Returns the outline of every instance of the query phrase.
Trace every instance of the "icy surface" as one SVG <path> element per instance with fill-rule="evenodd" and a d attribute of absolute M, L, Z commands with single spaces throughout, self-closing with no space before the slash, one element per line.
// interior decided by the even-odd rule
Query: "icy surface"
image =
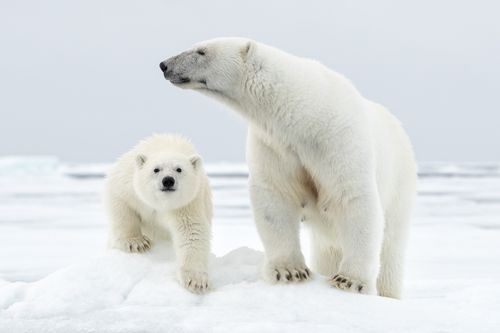
<path fill-rule="evenodd" d="M 225 165 L 208 166 L 214 193 L 215 211 L 211 272 L 213 291 L 205 296 L 192 295 L 176 283 L 173 255 L 168 244 L 156 244 L 151 253 L 140 255 L 105 250 L 106 227 L 100 196 L 106 165 L 62 165 L 54 158 L 0 159 L 0 332 L 249 332 L 498 332 L 500 322 L 500 164 L 425 164 L 420 167 L 419 195 L 412 230 L 404 299 L 400 301 L 384 298 L 355 295 L 331 289 L 318 274 L 312 282 L 293 285 L 269 286 L 259 279 L 259 267 L 263 258 L 262 247 L 252 221 L 246 184 L 246 167 Z M 303 251 L 309 256 L 307 233 L 303 231 Z"/>

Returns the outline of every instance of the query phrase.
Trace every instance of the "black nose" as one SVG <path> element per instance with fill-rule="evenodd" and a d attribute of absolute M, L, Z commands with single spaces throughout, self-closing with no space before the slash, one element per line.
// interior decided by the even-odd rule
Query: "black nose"
<path fill-rule="evenodd" d="M 164 62 L 161 62 L 159 66 L 161 67 L 159 68 L 163 71 L 161 72 L 165 72 L 167 69 L 167 64 L 166 66 Z"/>
<path fill-rule="evenodd" d="M 167 176 L 162 179 L 162 183 L 165 188 L 169 188 L 173 187 L 175 183 L 175 179 L 173 177 Z"/>

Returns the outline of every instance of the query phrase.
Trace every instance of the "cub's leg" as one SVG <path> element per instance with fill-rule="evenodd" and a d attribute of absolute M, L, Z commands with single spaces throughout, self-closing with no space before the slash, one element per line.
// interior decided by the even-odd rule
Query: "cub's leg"
<path fill-rule="evenodd" d="M 192 205 L 176 210 L 176 218 L 169 229 L 171 230 L 175 253 L 176 253 L 178 270 L 177 275 L 180 283 L 188 290 L 195 293 L 206 293 L 209 289 L 208 266 L 210 251 L 210 220 Z"/>
<path fill-rule="evenodd" d="M 151 246 L 151 241 L 141 233 L 141 221 L 137 213 L 122 201 L 115 198 L 108 198 L 106 201 L 106 207 L 108 215 L 109 227 L 110 228 L 108 244 L 109 247 L 116 248 L 126 252 L 141 252 L 148 251 Z"/>

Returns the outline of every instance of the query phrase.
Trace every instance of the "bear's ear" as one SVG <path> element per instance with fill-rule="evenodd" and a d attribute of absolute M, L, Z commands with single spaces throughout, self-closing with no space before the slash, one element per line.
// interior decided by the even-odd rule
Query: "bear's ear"
<path fill-rule="evenodd" d="M 196 154 L 189 157 L 189 160 L 193 166 L 194 169 L 197 169 L 199 165 L 200 165 L 202 161 L 201 156 L 200 156 Z"/>
<path fill-rule="evenodd" d="M 146 161 L 146 156 L 142 154 L 139 154 L 136 158 L 136 163 L 139 168 L 141 168 L 143 166 Z"/>
<path fill-rule="evenodd" d="M 255 52 L 257 46 L 255 42 L 251 40 L 250 40 L 243 46 L 240 52 L 243 60 L 246 61 L 252 57 Z"/>

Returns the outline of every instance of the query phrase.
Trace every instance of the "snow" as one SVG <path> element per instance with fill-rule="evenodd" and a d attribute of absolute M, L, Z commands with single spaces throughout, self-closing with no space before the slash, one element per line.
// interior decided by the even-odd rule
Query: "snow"
<path fill-rule="evenodd" d="M 0 158 L 0 318 L 0 332 L 330 332 L 497 332 L 500 325 L 500 164 L 425 164 L 420 167 L 419 194 L 410 242 L 404 299 L 400 300 L 351 294 L 328 287 L 324 278 L 316 274 L 313 281 L 294 285 L 269 285 L 260 280 L 259 269 L 263 258 L 262 247 L 252 220 L 246 184 L 246 168 L 241 165 L 220 164 L 208 167 L 214 192 L 215 213 L 211 277 L 213 289 L 209 294 L 201 296 L 188 293 L 176 283 L 174 257 L 169 244 L 156 244 L 148 254 L 127 254 L 105 249 L 106 227 L 100 196 L 106 165 L 65 165 L 52 158 Z M 306 258 L 309 254 L 307 233 L 303 232 L 303 248 Z"/>

